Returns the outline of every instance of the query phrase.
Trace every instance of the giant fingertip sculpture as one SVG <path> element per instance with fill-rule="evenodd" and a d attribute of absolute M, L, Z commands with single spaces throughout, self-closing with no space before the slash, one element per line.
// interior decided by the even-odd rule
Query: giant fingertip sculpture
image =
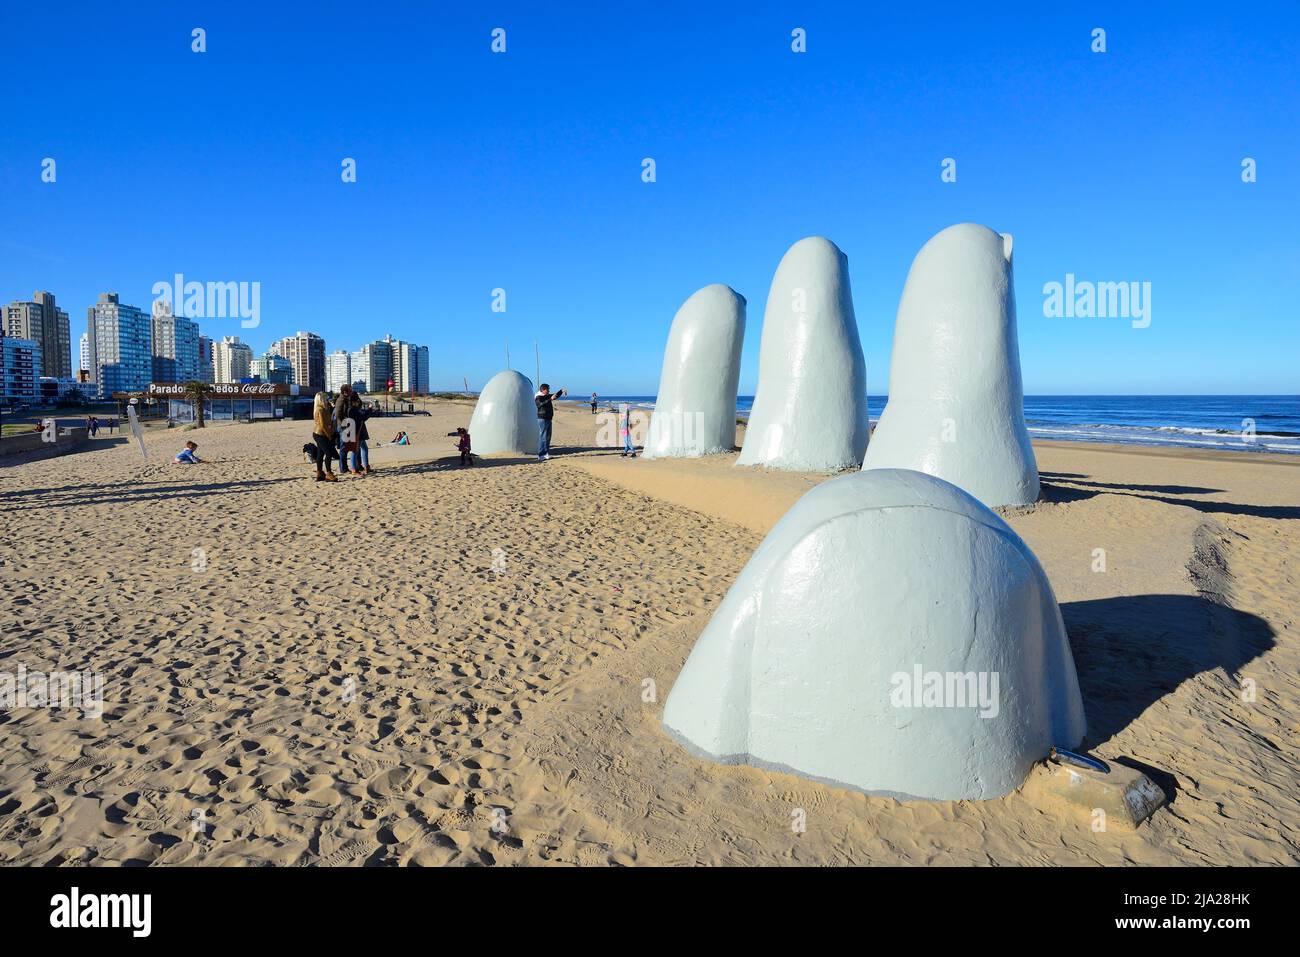
<path fill-rule="evenodd" d="M 792 245 L 776 269 L 768 297 L 761 339 L 758 386 L 737 465 L 760 465 L 788 470 L 823 471 L 859 467 L 868 442 L 869 426 L 866 399 L 866 371 L 852 301 L 846 256 L 835 244 L 822 237 L 808 237 Z"/>
<path fill-rule="evenodd" d="M 912 263 L 898 309 L 889 379 L 888 402 L 874 432 L 862 467 L 916 469 L 950 481 L 990 506 L 1030 504 L 1039 498 L 1039 480 L 1035 457 L 1024 422 L 1023 398 L 1012 275 L 1012 237 L 972 223 L 947 228 L 928 241 Z"/>
<path fill-rule="evenodd" d="M 536 455 L 538 433 L 533 384 L 529 378 L 515 371 L 507 370 L 496 374 L 483 388 L 473 411 L 469 428 L 474 451 L 479 454 L 508 453 Z"/>
<path fill-rule="evenodd" d="M 735 447 L 737 387 L 746 316 L 746 300 L 725 284 L 711 284 L 691 295 L 677 312 L 670 329 L 655 407 L 644 447 L 643 458 L 696 456 L 730 451 Z"/>
<path fill-rule="evenodd" d="M 662 721 L 669 734 L 697 755 L 725 763 L 747 763 L 901 799 L 993 799 L 1013 791 L 1052 747 L 1074 748 L 1084 738 L 1085 720 L 1072 654 L 1051 585 L 1033 553 L 1001 518 L 962 489 L 921 472 L 876 469 L 834 479 L 807 492 L 765 537 L 701 634 L 667 698 Z"/>

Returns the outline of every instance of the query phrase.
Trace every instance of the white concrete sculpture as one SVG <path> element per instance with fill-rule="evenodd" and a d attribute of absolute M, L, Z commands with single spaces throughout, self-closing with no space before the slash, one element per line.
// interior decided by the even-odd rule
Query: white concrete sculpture
<path fill-rule="evenodd" d="M 533 385 L 530 379 L 518 372 L 507 370 L 497 374 L 483 387 L 472 415 L 469 427 L 473 450 L 477 454 L 510 453 L 536 455 L 538 444 L 537 414 Z"/>
<path fill-rule="evenodd" d="M 746 317 L 746 300 L 725 284 L 714 284 L 704 287 L 688 298 L 674 317 L 667 342 L 656 403 L 644 447 L 643 457 L 689 457 L 731 451 L 735 446 L 737 388 Z"/>
<path fill-rule="evenodd" d="M 764 539 L 700 636 L 668 697 L 662 718 L 665 730 L 695 754 L 726 763 L 749 763 L 899 799 L 991 799 L 1012 792 L 1052 747 L 1074 748 L 1084 738 L 1085 720 L 1072 654 L 1051 585 L 1033 553 L 999 516 L 954 485 L 913 470 L 874 470 L 826 481 L 803 496 Z"/>
<path fill-rule="evenodd" d="M 950 481 L 990 506 L 1030 504 L 1039 498 L 1039 480 L 1035 457 L 1024 422 L 1023 399 L 1012 276 L 1012 237 L 972 223 L 949 227 L 930 239 L 914 259 L 903 292 L 896 321 L 887 404 L 873 435 L 862 467 L 916 469 Z"/>
<path fill-rule="evenodd" d="M 738 465 L 760 465 L 788 470 L 821 471 L 859 467 L 868 442 L 869 426 L 866 399 L 866 371 L 853 307 L 845 253 L 824 237 L 808 237 L 794 244 L 785 254 L 774 275 L 767 302 L 761 339 L 758 385 Z"/>

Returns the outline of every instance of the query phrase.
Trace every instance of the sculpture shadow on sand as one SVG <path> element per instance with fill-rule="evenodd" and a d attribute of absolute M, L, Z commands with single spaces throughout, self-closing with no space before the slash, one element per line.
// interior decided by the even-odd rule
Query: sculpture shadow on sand
<path fill-rule="evenodd" d="M 1202 672 L 1220 668 L 1235 685 L 1243 668 L 1275 645 L 1273 629 L 1263 619 L 1200 595 L 1152 594 L 1062 603 L 1061 610 L 1070 640 L 1088 724 L 1085 746 L 1101 744 L 1123 731 L 1156 702 Z"/>

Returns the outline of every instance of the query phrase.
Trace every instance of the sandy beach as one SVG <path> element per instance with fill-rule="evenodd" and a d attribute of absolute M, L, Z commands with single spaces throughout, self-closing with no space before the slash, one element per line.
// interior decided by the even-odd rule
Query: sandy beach
<path fill-rule="evenodd" d="M 149 432 L 147 461 L 132 442 L 110 437 L 74 455 L 0 466 L 0 564 L 5 584 L 0 670 L 78 670 L 104 675 L 103 717 L 36 707 L 0 713 L 0 863 L 40 865 L 945 864 L 1297 864 L 1300 860 L 1299 772 L 1300 457 L 1036 442 L 1044 499 L 1002 514 L 1040 558 L 1064 612 L 1088 716 L 1087 750 L 1146 769 L 1172 800 L 1137 830 L 1092 831 L 1087 816 L 1016 793 L 994 802 L 897 802 L 744 766 L 722 767 L 691 757 L 662 733 L 657 716 L 695 639 L 765 533 L 802 493 L 830 476 L 733 468 L 735 453 L 696 460 L 629 460 L 596 445 L 596 422 L 583 407 L 560 410 L 552 462 L 498 455 L 462 469 L 447 431 L 469 422 L 469 402 L 431 402 L 432 415 L 375 420 L 375 440 L 405 428 L 413 445 L 372 449 L 373 475 L 318 485 L 299 451 L 310 425 L 293 421 Z M 168 464 L 186 437 L 198 440 L 203 466 Z M 801 809 L 808 826 L 796 834 L 790 816 Z"/>

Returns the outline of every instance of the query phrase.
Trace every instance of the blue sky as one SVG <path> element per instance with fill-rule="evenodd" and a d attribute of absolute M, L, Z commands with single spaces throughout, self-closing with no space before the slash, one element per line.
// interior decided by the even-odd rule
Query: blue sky
<path fill-rule="evenodd" d="M 885 391 L 895 311 L 911 259 L 934 232 L 970 220 L 1013 234 L 1022 362 L 1027 393 L 1294 393 L 1300 390 L 1300 121 L 1300 6 L 1161 4 L 889 4 L 683 4 L 182 3 L 4 5 L 0 33 L 9 38 L 0 91 L 0 300 L 51 289 L 82 333 L 86 307 L 105 289 L 147 309 L 153 284 L 182 271 L 189 280 L 261 282 L 261 327 L 242 331 L 236 319 L 203 321 L 205 335 L 240 335 L 259 352 L 278 336 L 305 328 L 348 350 L 385 333 L 430 345 L 433 387 L 479 386 L 503 366 L 506 337 L 518 369 L 532 375 L 532 341 L 541 342 L 543 378 L 578 392 L 653 393 L 670 321 L 682 301 L 705 283 L 728 282 L 750 302 L 740 391 L 753 392 L 767 286 L 785 249 L 804 235 L 827 235 L 847 253 L 872 394 Z M 1126 319 L 1045 319 L 1042 286 L 1069 273 L 1083 279 L 1152 283 L 1152 325 L 1134 330 Z M 1258 183 L 1241 182 L 1242 158 L 1258 161 Z M 489 51 L 492 28 L 506 29 L 507 53 Z M 1107 53 L 1090 52 L 1092 28 L 1107 30 Z M 357 159 L 357 183 L 340 181 L 342 158 Z M 191 52 L 191 28 L 207 30 L 207 53 Z M 808 53 L 790 51 L 793 28 L 806 29 Z M 943 158 L 957 159 L 957 182 L 940 182 Z M 641 182 L 642 158 L 656 159 L 657 183 Z M 506 289 L 507 313 L 490 311 L 493 288 Z M 57 160 L 57 182 L 41 183 L 43 158 Z"/>

